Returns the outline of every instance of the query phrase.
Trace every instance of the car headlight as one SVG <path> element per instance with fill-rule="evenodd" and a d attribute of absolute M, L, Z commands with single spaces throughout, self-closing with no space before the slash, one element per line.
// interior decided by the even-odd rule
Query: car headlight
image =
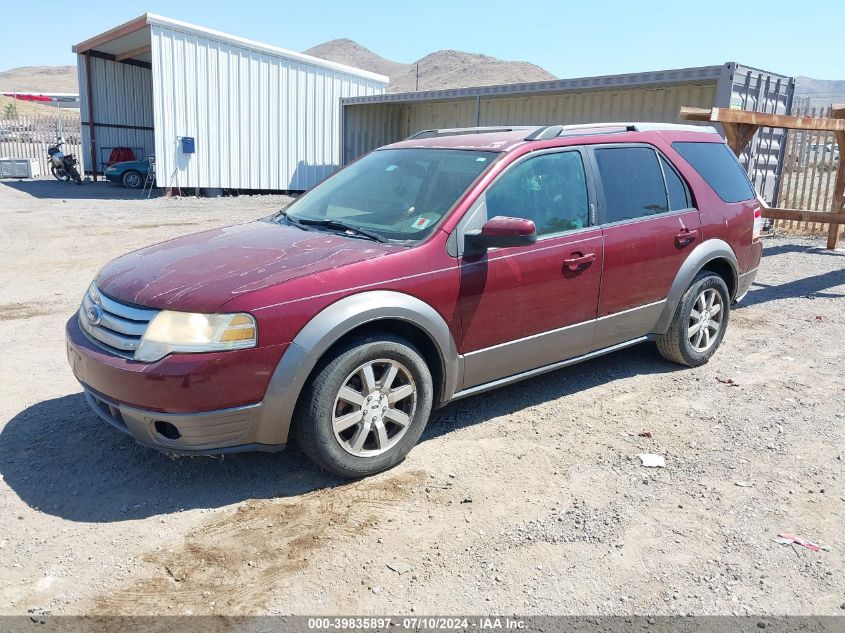
<path fill-rule="evenodd" d="M 201 314 L 162 310 L 150 322 L 134 355 L 135 360 L 146 362 L 156 361 L 171 353 L 191 353 L 233 350 L 255 347 L 257 343 L 257 327 L 254 317 L 247 313 L 227 314 Z"/>

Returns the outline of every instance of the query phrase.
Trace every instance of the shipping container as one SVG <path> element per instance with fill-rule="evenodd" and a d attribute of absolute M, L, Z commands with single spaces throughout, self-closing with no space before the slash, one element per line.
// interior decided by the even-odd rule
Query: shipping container
<path fill-rule="evenodd" d="M 715 66 L 515 84 L 345 98 L 342 102 L 343 139 L 344 164 L 373 149 L 400 140 L 424 129 L 508 125 L 541 125 L 604 122 L 679 122 L 680 106 L 737 108 L 784 114 L 790 114 L 795 83 L 793 78 L 762 71 L 731 62 Z M 784 130 L 764 128 L 757 133 L 741 158 L 757 188 L 772 204 L 776 203 L 777 182 L 782 166 Z"/>
<path fill-rule="evenodd" d="M 75 46 L 78 62 L 85 170 L 101 173 L 113 147 L 130 147 L 138 159 L 155 155 L 158 187 L 250 190 L 306 190 L 332 173 L 341 165 L 340 104 L 343 97 L 375 96 L 384 92 L 388 77 L 152 14 L 146 14 Z"/>

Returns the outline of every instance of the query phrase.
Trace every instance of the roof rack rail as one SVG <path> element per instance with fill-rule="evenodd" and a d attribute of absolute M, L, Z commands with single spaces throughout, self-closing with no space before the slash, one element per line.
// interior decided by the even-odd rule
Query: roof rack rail
<path fill-rule="evenodd" d="M 479 126 L 477 127 L 451 128 L 421 130 L 409 136 L 406 140 L 429 138 L 444 136 L 471 134 L 476 134 L 517 131 L 522 130 L 534 130 L 538 126 Z"/>
<path fill-rule="evenodd" d="M 708 126 L 669 123 L 641 122 L 634 123 L 616 122 L 602 123 L 577 124 L 565 125 L 551 125 L 538 128 L 524 138 L 528 141 L 545 140 L 565 136 L 574 136 L 590 134 L 632 132 L 663 131 L 669 131 L 716 132 L 715 128 Z"/>

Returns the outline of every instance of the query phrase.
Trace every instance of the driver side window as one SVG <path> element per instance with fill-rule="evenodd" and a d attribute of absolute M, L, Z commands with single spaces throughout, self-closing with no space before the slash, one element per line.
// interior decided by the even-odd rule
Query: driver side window
<path fill-rule="evenodd" d="M 589 225 L 589 208 L 585 170 L 581 155 L 577 150 L 539 155 L 523 161 L 509 171 L 486 192 L 487 219 L 497 216 L 509 216 L 529 219 L 535 223 L 538 237 L 583 228 Z"/>

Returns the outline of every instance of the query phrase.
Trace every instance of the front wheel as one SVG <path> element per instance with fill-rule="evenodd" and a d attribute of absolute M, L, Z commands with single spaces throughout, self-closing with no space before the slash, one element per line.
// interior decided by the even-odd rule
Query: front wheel
<path fill-rule="evenodd" d="M 69 176 L 66 170 L 62 167 L 58 167 L 55 165 L 51 165 L 50 168 L 53 176 L 60 181 L 65 182 L 69 181 Z"/>
<path fill-rule="evenodd" d="M 433 387 L 431 373 L 420 353 L 405 339 L 386 334 L 358 338 L 341 347 L 326 361 L 301 396 L 293 432 L 298 443 L 306 454 L 322 468 L 345 477 L 360 477 L 374 474 L 390 468 L 401 462 L 418 440 L 426 426 L 433 402 Z"/>
<path fill-rule="evenodd" d="M 656 342 L 659 351 L 664 358 L 673 362 L 689 366 L 699 366 L 705 364 L 713 355 L 722 341 L 728 324 L 730 311 L 730 295 L 725 281 L 714 273 L 703 271 L 696 276 L 679 304 L 672 322 L 666 334 L 657 337 Z"/>
<path fill-rule="evenodd" d="M 81 176 L 79 172 L 75 166 L 68 166 L 67 171 L 69 178 L 73 180 L 77 185 L 82 185 L 82 180 Z"/>

